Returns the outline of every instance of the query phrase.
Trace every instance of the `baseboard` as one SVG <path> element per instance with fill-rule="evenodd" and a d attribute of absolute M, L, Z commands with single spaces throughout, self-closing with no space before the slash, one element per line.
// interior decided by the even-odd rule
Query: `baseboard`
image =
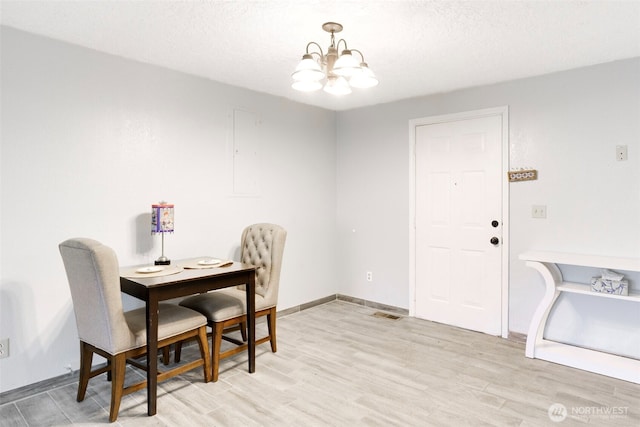
<path fill-rule="evenodd" d="M 21 387 L 1 393 L 0 394 L 0 405 L 20 400 L 24 398 L 33 396 L 34 394 L 46 392 L 64 386 L 78 382 L 78 371 L 74 371 L 68 373 Z"/>
<path fill-rule="evenodd" d="M 277 317 L 283 317 L 295 313 L 320 305 L 337 300 L 340 301 L 347 302 L 371 308 L 385 311 L 405 316 L 409 314 L 409 310 L 389 305 L 379 303 L 359 298 L 352 297 L 340 294 L 335 294 L 286 309 L 277 312 Z"/>
<path fill-rule="evenodd" d="M 313 307 L 331 302 L 337 300 L 336 295 L 331 295 L 326 297 L 315 300 L 296 306 L 285 309 L 277 312 L 277 317 L 282 317 L 302 311 Z"/>
<path fill-rule="evenodd" d="M 375 302 L 362 299 L 339 294 L 336 295 L 338 300 L 352 303 L 375 309 L 397 314 L 404 316 L 409 316 L 409 310 L 398 307 Z"/>

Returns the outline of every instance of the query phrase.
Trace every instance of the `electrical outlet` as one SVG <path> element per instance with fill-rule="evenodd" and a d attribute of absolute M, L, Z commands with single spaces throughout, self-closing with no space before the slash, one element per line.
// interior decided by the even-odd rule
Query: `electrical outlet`
<path fill-rule="evenodd" d="M 546 205 L 534 205 L 533 204 L 531 214 L 533 219 L 534 218 L 545 219 L 546 217 Z"/>
<path fill-rule="evenodd" d="M 10 353 L 9 352 L 9 338 L 3 338 L 5 339 L 0 339 L 0 359 L 9 357 Z"/>
<path fill-rule="evenodd" d="M 619 161 L 625 161 L 629 158 L 628 157 L 627 145 L 620 145 L 616 146 L 616 160 Z"/>
<path fill-rule="evenodd" d="M 367 272 L 366 275 L 366 279 L 368 282 L 372 282 L 373 280 L 373 273 L 371 272 Z"/>

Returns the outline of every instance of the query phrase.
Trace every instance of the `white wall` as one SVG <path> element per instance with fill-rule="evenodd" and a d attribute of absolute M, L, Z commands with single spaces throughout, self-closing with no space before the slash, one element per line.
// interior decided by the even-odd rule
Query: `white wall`
<path fill-rule="evenodd" d="M 409 309 L 409 119 L 509 105 L 510 168 L 530 167 L 539 170 L 539 180 L 510 184 L 510 292 L 509 327 L 511 331 L 526 333 L 533 313 L 544 292 L 544 284 L 538 274 L 517 258 L 521 252 L 534 249 L 635 257 L 640 257 L 640 59 L 636 58 L 565 72 L 353 110 L 338 114 L 337 223 L 341 252 L 340 289 L 345 294 Z M 549 337 L 640 358 L 640 311 L 637 304 L 606 301 L 574 295 L 560 301 L 547 330 Z M 547 204 L 547 220 L 530 218 L 533 204 Z M 615 145 L 628 145 L 629 161 L 615 162 Z M 584 283 L 598 271 L 566 272 L 574 278 L 576 273 Z M 365 271 L 373 271 L 374 282 L 366 282 Z M 634 275 L 634 287 L 640 290 L 640 275 Z"/>
<path fill-rule="evenodd" d="M 10 337 L 11 356 L 0 361 L 0 392 L 66 373 L 66 365 L 78 369 L 78 343 L 68 285 L 57 246 L 64 239 L 77 236 L 92 237 L 116 249 L 121 265 L 151 262 L 160 255 L 160 237 L 150 235 L 150 205 L 163 199 L 176 204 L 176 232 L 165 239 L 166 255 L 173 259 L 204 255 L 227 257 L 235 255 L 242 228 L 250 223 L 265 221 L 282 224 L 288 231 L 281 282 L 279 308 L 284 309 L 338 292 L 335 267 L 331 260 L 335 243 L 335 113 L 92 51 L 2 27 L 2 85 L 0 315 L 0 337 Z M 260 194 L 256 197 L 241 197 L 232 195 L 231 167 L 232 113 L 235 107 L 257 113 L 261 157 Z M 130 308 L 138 303 L 125 295 L 125 305 Z"/>

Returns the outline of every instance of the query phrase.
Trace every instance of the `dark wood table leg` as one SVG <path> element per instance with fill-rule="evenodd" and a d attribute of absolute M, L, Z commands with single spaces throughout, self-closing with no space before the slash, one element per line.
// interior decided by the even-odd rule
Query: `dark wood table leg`
<path fill-rule="evenodd" d="M 158 328 L 158 316 L 159 308 L 157 295 L 150 293 L 146 305 L 147 335 L 147 388 L 148 410 L 148 415 L 151 416 L 155 415 L 157 411 L 157 380 Z"/>
<path fill-rule="evenodd" d="M 255 372 L 255 272 L 250 272 L 246 286 L 247 308 L 248 339 L 248 358 L 249 372 L 251 373 Z"/>

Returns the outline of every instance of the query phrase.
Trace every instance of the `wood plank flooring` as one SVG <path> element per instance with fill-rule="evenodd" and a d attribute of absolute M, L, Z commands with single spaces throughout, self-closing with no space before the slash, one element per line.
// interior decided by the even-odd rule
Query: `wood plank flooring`
<path fill-rule="evenodd" d="M 222 362 L 219 382 L 203 384 L 201 371 L 196 370 L 159 384 L 158 415 L 146 417 L 146 391 L 124 396 L 116 426 L 496 426 L 640 426 L 640 385 L 524 357 L 524 344 L 404 316 L 396 320 L 373 315 L 378 310 L 342 301 L 336 301 L 278 318 L 278 353 L 272 354 L 268 344 L 257 347 L 257 371 L 250 375 L 246 370 L 246 356 L 241 354 Z M 9 402 L 1 401 L 0 426 L 108 425 L 109 385 L 104 376 L 91 380 L 85 402 L 75 402 L 77 381 L 47 388 Z M 564 420 L 554 423 L 548 413 L 553 404 L 562 404 L 567 414 Z M 186 361 L 197 347 L 188 345 L 182 352 Z M 141 374 L 131 368 L 127 373 L 129 382 Z"/>

